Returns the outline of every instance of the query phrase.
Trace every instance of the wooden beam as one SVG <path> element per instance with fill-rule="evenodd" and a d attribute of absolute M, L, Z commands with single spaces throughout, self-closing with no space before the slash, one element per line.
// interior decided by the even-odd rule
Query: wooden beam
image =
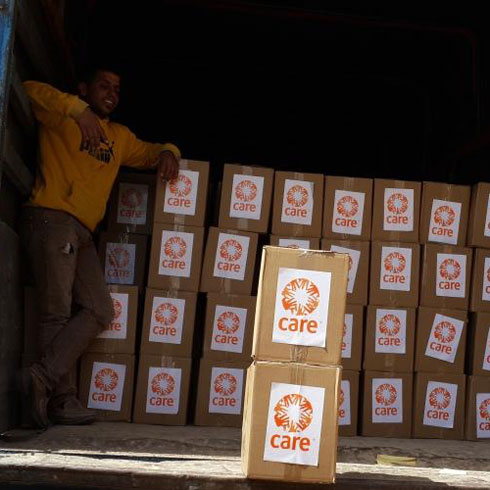
<path fill-rule="evenodd" d="M 3 162 L 3 173 L 6 175 L 19 191 L 19 192 L 25 196 L 29 195 L 33 184 L 33 176 L 11 143 L 9 136 L 9 132 L 7 129 L 7 137 L 5 143 Z"/>
<path fill-rule="evenodd" d="M 11 109 L 21 126 L 26 129 L 30 136 L 34 135 L 35 127 L 35 119 L 31 107 L 30 102 L 26 94 L 17 70 L 14 65 L 11 75 L 11 84 L 12 86 L 10 95 Z"/>

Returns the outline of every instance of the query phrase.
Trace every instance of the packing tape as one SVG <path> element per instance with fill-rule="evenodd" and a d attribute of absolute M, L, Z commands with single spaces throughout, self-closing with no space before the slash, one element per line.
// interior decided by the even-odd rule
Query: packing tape
<path fill-rule="evenodd" d="M 181 226 L 185 225 L 186 220 L 186 216 L 181 214 L 174 214 L 174 223 L 177 225 Z"/>
<path fill-rule="evenodd" d="M 123 233 L 136 233 L 137 224 L 128 223 L 125 227 L 125 232 Z"/>
<path fill-rule="evenodd" d="M 253 175 L 253 171 L 252 167 L 243 165 L 242 168 L 242 174 L 247 175 Z"/>
<path fill-rule="evenodd" d="M 293 175 L 295 180 L 305 180 L 305 174 L 303 173 L 294 172 Z"/>
<path fill-rule="evenodd" d="M 230 294 L 232 289 L 232 280 L 228 278 L 224 278 L 222 281 L 224 291 L 226 294 Z"/>
<path fill-rule="evenodd" d="M 249 220 L 245 218 L 237 218 L 237 228 L 241 229 L 248 230 L 249 226 L 248 227 Z"/>
<path fill-rule="evenodd" d="M 129 232 L 123 232 L 119 233 L 119 243 L 124 244 L 128 244 L 130 243 L 129 238 Z"/>
<path fill-rule="evenodd" d="M 179 168 L 184 170 L 188 170 L 189 168 L 189 160 L 185 159 L 181 159 L 179 164 Z"/>
<path fill-rule="evenodd" d="M 167 356 L 163 355 L 161 356 L 160 357 L 160 367 L 165 368 L 175 368 L 175 362 L 173 357 L 171 356 Z"/>
<path fill-rule="evenodd" d="M 180 289 L 181 280 L 179 277 L 169 276 L 169 278 L 170 288 L 173 289 L 177 290 Z"/>

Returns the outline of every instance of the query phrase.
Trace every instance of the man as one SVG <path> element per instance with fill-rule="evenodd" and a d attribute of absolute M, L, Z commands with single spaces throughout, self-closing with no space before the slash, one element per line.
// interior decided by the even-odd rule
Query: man
<path fill-rule="evenodd" d="M 39 336 L 41 359 L 22 374 L 23 389 L 36 425 L 45 429 L 50 423 L 71 424 L 91 423 L 94 419 L 93 412 L 83 407 L 76 397 L 76 388 L 72 374 L 77 360 L 92 340 L 113 320 L 112 302 L 92 238 L 92 233 L 104 215 L 109 194 L 121 165 L 139 168 L 158 167 L 161 178 L 168 181 L 178 175 L 180 152 L 173 144 L 149 144 L 140 140 L 125 126 L 110 122 L 109 117 L 119 103 L 120 76 L 115 72 L 101 67 L 91 71 L 79 85 L 79 97 L 61 92 L 46 84 L 30 81 L 23 83 L 39 124 L 39 169 L 31 197 L 22 217 L 21 231 L 30 261 L 40 306 Z"/>

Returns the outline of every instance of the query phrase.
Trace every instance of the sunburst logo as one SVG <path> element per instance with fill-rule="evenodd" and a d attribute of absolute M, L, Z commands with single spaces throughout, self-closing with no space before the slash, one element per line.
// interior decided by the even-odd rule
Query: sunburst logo
<path fill-rule="evenodd" d="M 449 343 L 453 342 L 456 336 L 456 329 L 453 324 L 447 321 L 441 321 L 435 328 L 434 336 L 439 342 L 444 343 Z"/>
<path fill-rule="evenodd" d="M 383 383 L 376 389 L 375 396 L 376 401 L 378 405 L 382 405 L 387 406 L 393 405 L 396 401 L 397 397 L 397 392 L 396 387 L 389 383 Z"/>
<path fill-rule="evenodd" d="M 130 260 L 130 256 L 129 252 L 125 249 L 120 247 L 116 247 L 111 249 L 108 254 L 109 264 L 114 268 L 122 269 L 128 267 Z"/>
<path fill-rule="evenodd" d="M 166 256 L 175 259 L 180 259 L 184 257 L 186 253 L 187 247 L 186 242 L 180 237 L 177 236 L 169 238 L 165 243 L 164 246 L 164 252 Z"/>
<path fill-rule="evenodd" d="M 344 403 L 345 399 L 345 397 L 343 389 L 341 387 L 339 395 L 339 408 L 341 408 Z"/>
<path fill-rule="evenodd" d="M 396 336 L 400 332 L 401 326 L 401 321 L 396 315 L 392 314 L 388 314 L 383 316 L 379 322 L 379 330 L 384 334 L 390 337 Z"/>
<path fill-rule="evenodd" d="M 449 391 L 442 387 L 438 387 L 433 389 L 429 396 L 429 404 L 434 408 L 440 410 L 444 410 L 450 405 L 451 401 L 451 395 Z"/>
<path fill-rule="evenodd" d="M 384 267 L 387 272 L 394 274 L 398 274 L 404 271 L 406 264 L 406 260 L 403 254 L 399 252 L 391 252 L 384 260 Z"/>
<path fill-rule="evenodd" d="M 337 203 L 337 212 L 341 215 L 347 218 L 355 216 L 359 210 L 359 206 L 358 202 L 354 197 L 350 196 L 343 196 Z"/>
<path fill-rule="evenodd" d="M 434 213 L 434 222 L 438 225 L 442 227 L 449 227 L 454 223 L 456 215 L 453 209 L 450 206 L 444 205 L 437 208 Z"/>
<path fill-rule="evenodd" d="M 178 197 L 186 197 L 191 193 L 192 189 L 192 181 L 186 176 L 180 173 L 177 178 L 169 182 L 169 186 L 170 192 Z"/>
<path fill-rule="evenodd" d="M 119 319 L 121 315 L 123 307 L 122 308 L 122 303 L 118 300 L 114 298 L 112 298 L 114 312 L 114 316 L 113 321 L 115 321 Z"/>
<path fill-rule="evenodd" d="M 228 239 L 220 245 L 220 255 L 223 260 L 230 262 L 236 262 L 241 258 L 242 254 L 242 247 L 240 243 L 236 240 L 232 239 Z"/>
<path fill-rule="evenodd" d="M 133 188 L 127 188 L 123 193 L 121 197 L 121 201 L 123 205 L 129 208 L 134 209 L 138 208 L 143 202 L 143 196 L 141 192 L 137 189 Z"/>
<path fill-rule="evenodd" d="M 401 215 L 407 212 L 409 206 L 409 202 L 406 196 L 400 193 L 393 193 L 389 198 L 387 202 L 387 207 L 390 212 L 395 215 Z"/>
<path fill-rule="evenodd" d="M 117 387 L 118 381 L 118 375 L 113 369 L 109 368 L 102 368 L 95 376 L 94 384 L 96 388 L 103 391 L 108 392 L 113 390 Z"/>
<path fill-rule="evenodd" d="M 483 419 L 490 420 L 490 397 L 489 399 L 483 400 L 479 407 L 480 417 Z"/>
<path fill-rule="evenodd" d="M 490 268 L 489 268 L 486 273 L 488 283 L 489 281 L 490 283 Z"/>
<path fill-rule="evenodd" d="M 157 322 L 166 326 L 173 325 L 177 321 L 178 315 L 178 310 L 176 306 L 170 303 L 163 303 L 156 308 L 154 315 L 155 319 Z"/>
<path fill-rule="evenodd" d="M 225 311 L 218 317 L 217 321 L 217 325 L 218 329 L 226 334 L 232 334 L 236 332 L 240 327 L 240 320 L 239 316 L 235 313 L 231 311 Z"/>
<path fill-rule="evenodd" d="M 250 202 L 255 200 L 257 196 L 258 190 L 256 184 L 250 180 L 243 180 L 235 187 L 235 195 L 237 199 L 243 202 Z"/>
<path fill-rule="evenodd" d="M 318 288 L 315 283 L 305 278 L 297 278 L 299 279 L 294 279 L 287 284 L 282 291 L 282 304 L 284 309 L 289 311 L 298 316 L 302 316 L 310 314 L 314 312 L 320 303 L 320 293 Z"/>
<path fill-rule="evenodd" d="M 449 281 L 457 279 L 461 273 L 461 266 L 457 260 L 448 258 L 443 261 L 440 265 L 439 270 L 440 276 L 444 279 Z"/>
<path fill-rule="evenodd" d="M 152 392 L 160 396 L 167 396 L 173 392 L 175 388 L 175 379 L 169 374 L 164 372 L 158 374 L 153 378 L 151 382 L 151 386 Z"/>
<path fill-rule="evenodd" d="M 223 396 L 231 396 L 236 391 L 237 387 L 237 381 L 236 377 L 229 373 L 223 373 L 216 377 L 214 384 L 214 388 L 215 392 Z"/>
<path fill-rule="evenodd" d="M 313 408 L 311 403 L 305 396 L 298 394 L 288 394 L 281 398 L 277 403 L 274 409 L 274 419 L 276 426 L 282 428 L 285 432 L 295 433 L 304 431 L 311 423 L 313 419 Z"/>
<path fill-rule="evenodd" d="M 292 207 L 299 208 L 304 207 L 307 203 L 309 198 L 309 194 L 307 189 L 303 186 L 299 185 L 293 185 L 289 190 L 287 194 L 287 201 Z"/>

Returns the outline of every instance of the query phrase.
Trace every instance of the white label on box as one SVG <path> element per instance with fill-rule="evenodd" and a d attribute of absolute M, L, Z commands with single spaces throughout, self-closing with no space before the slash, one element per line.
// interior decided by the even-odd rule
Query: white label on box
<path fill-rule="evenodd" d="M 484 262 L 483 279 L 482 297 L 482 301 L 490 301 L 490 257 L 486 257 Z"/>
<path fill-rule="evenodd" d="M 347 426 L 351 425 L 351 405 L 350 380 L 341 380 L 341 386 L 339 404 L 339 409 L 338 426 Z"/>
<path fill-rule="evenodd" d="M 108 339 L 125 340 L 127 337 L 127 322 L 128 318 L 129 296 L 127 293 L 120 293 L 110 292 L 113 304 L 114 312 L 114 317 L 112 321 L 105 330 L 100 333 L 97 337 L 99 339 Z"/>
<path fill-rule="evenodd" d="M 349 256 L 348 282 L 347 289 L 347 293 L 352 294 L 355 287 L 356 280 L 359 263 L 361 255 L 361 251 L 342 247 L 334 245 L 330 246 L 330 251 L 333 252 L 348 254 Z"/>
<path fill-rule="evenodd" d="M 454 426 L 454 421 L 456 404 L 458 388 L 458 384 L 453 384 L 433 381 L 429 381 L 427 387 L 424 411 L 423 425 L 452 429 Z"/>
<path fill-rule="evenodd" d="M 115 284 L 132 285 L 135 280 L 135 270 L 136 244 L 113 243 L 109 242 L 106 245 L 105 272 L 105 281 L 109 284 Z"/>
<path fill-rule="evenodd" d="M 456 355 L 458 351 L 460 339 L 464 328 L 464 321 L 449 317 L 440 314 L 436 314 L 433 323 L 431 331 L 426 348 L 425 355 L 437 359 L 450 363 L 454 363 Z"/>
<path fill-rule="evenodd" d="M 211 349 L 221 351 L 238 353 L 241 354 L 243 350 L 243 344 L 245 332 L 247 316 L 247 309 L 220 305 L 216 305 L 212 336 Z"/>
<path fill-rule="evenodd" d="M 196 211 L 196 206 L 199 181 L 199 172 L 188 170 L 180 170 L 177 178 L 167 182 L 166 186 L 163 211 L 166 213 L 194 216 Z"/>
<path fill-rule="evenodd" d="M 289 239 L 281 238 L 280 237 L 278 246 L 287 248 L 298 249 L 310 249 L 310 241 L 306 239 Z"/>
<path fill-rule="evenodd" d="M 272 342 L 307 346 L 326 347 L 327 331 L 331 281 L 331 272 L 326 272 L 285 268 L 279 268 L 277 284 Z"/>
<path fill-rule="evenodd" d="M 267 461 L 310 466 L 318 466 L 324 408 L 325 388 L 272 382 L 270 394 L 265 441 L 264 455 L 263 460 Z"/>
<path fill-rule="evenodd" d="M 411 232 L 414 228 L 414 189 L 392 188 L 385 188 L 384 197 L 384 214 L 383 231 L 392 231 Z"/>
<path fill-rule="evenodd" d="M 411 290 L 411 276 L 412 254 L 412 248 L 387 247 L 383 246 L 381 254 L 380 279 L 380 290 L 404 291 L 407 292 Z"/>
<path fill-rule="evenodd" d="M 183 329 L 183 323 L 185 314 L 186 300 L 182 299 L 162 297 L 155 296 L 153 300 L 149 339 L 150 342 L 154 342 L 180 345 L 182 341 Z"/>
<path fill-rule="evenodd" d="M 248 236 L 235 235 L 224 233 L 219 233 L 216 252 L 214 270 L 214 276 L 217 277 L 243 281 L 246 273 L 250 239 Z"/>
<path fill-rule="evenodd" d="M 490 371 L 490 326 L 488 329 L 487 341 L 486 344 L 484 357 L 482 369 L 488 371 Z"/>
<path fill-rule="evenodd" d="M 352 347 L 353 325 L 353 314 L 346 313 L 344 319 L 342 349 L 341 357 L 344 359 L 350 359 L 352 356 Z"/>
<path fill-rule="evenodd" d="M 399 378 L 374 378 L 372 381 L 372 423 L 403 423 L 403 379 Z"/>
<path fill-rule="evenodd" d="M 437 253 L 436 290 L 436 295 L 442 297 L 451 297 L 464 298 L 466 293 L 466 255 L 447 254 Z"/>
<path fill-rule="evenodd" d="M 234 415 L 240 415 L 242 410 L 242 399 L 243 379 L 244 369 L 223 368 L 213 367 L 212 371 L 210 388 L 209 409 L 209 413 L 218 413 Z"/>
<path fill-rule="evenodd" d="M 117 215 L 117 223 L 121 224 L 146 225 L 147 220 L 148 198 L 148 194 L 149 190 L 148 185 L 125 183 L 120 183 L 119 187 Z"/>
<path fill-rule="evenodd" d="M 476 437 L 480 439 L 483 438 L 487 439 L 490 438 L 490 393 L 476 393 Z"/>
<path fill-rule="evenodd" d="M 264 181 L 264 177 L 260 176 L 256 176 L 239 174 L 234 174 L 233 179 L 230 207 L 230 217 L 233 218 L 245 219 L 260 220 L 262 208 Z"/>
<path fill-rule="evenodd" d="M 191 271 L 193 252 L 193 246 L 194 234 L 192 233 L 163 230 L 161 241 L 161 248 L 159 266 L 159 275 L 182 277 L 190 277 Z"/>
<path fill-rule="evenodd" d="M 406 336 L 407 330 L 406 326 L 407 314 L 407 310 L 383 309 L 376 309 L 376 316 L 375 345 L 375 352 L 385 354 L 400 354 L 402 355 L 406 353 Z"/>
<path fill-rule="evenodd" d="M 148 380 L 146 404 L 146 413 L 150 413 L 170 415 L 176 415 L 179 411 L 180 394 L 182 370 L 180 368 L 150 367 Z"/>
<path fill-rule="evenodd" d="M 485 223 L 484 236 L 486 237 L 490 237 L 490 193 L 489 196 L 487 205 L 486 218 Z"/>
<path fill-rule="evenodd" d="M 434 199 L 432 204 L 430 224 L 428 237 L 428 241 L 456 245 L 458 240 L 462 203 L 445 201 Z"/>
<path fill-rule="evenodd" d="M 281 222 L 303 225 L 312 225 L 314 201 L 314 182 L 286 179 L 284 185 L 284 190 L 282 206 Z"/>
<path fill-rule="evenodd" d="M 336 233 L 355 235 L 361 236 L 362 232 L 365 198 L 365 193 L 341 190 L 336 190 L 333 212 L 332 227 L 332 231 Z"/>
<path fill-rule="evenodd" d="M 126 371 L 126 365 L 106 363 L 104 362 L 94 362 L 92 370 L 87 408 L 120 412 L 122 403 Z"/>

